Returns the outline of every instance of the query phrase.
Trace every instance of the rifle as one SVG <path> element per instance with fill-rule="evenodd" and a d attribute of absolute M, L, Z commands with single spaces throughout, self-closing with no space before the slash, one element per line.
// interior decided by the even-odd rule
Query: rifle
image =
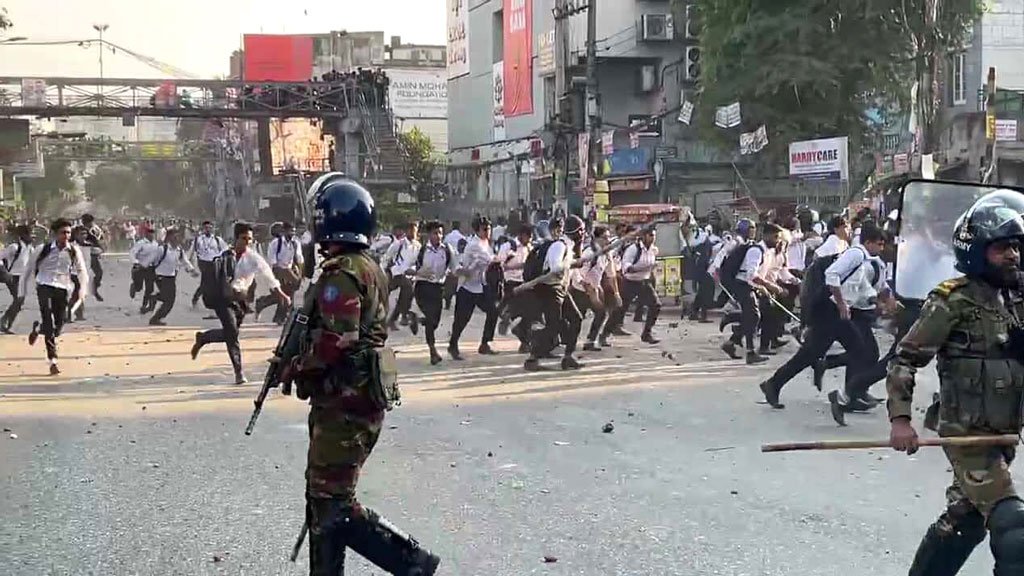
<path fill-rule="evenodd" d="M 884 440 L 823 441 L 788 443 L 765 444 L 761 446 L 761 452 L 816 451 L 825 450 L 892 448 L 889 439 Z M 945 447 L 949 446 L 964 447 L 995 446 L 1016 446 L 1019 442 L 1019 436 L 1012 434 L 994 435 L 951 437 L 919 438 L 918 445 L 924 447 Z"/>
<path fill-rule="evenodd" d="M 293 359 L 301 353 L 302 343 L 307 339 L 311 309 L 305 306 L 300 310 L 293 311 L 287 321 L 282 331 L 269 363 L 260 392 L 254 401 L 255 407 L 245 431 L 245 435 L 251 435 L 270 389 L 275 388 L 282 384 L 281 378 L 286 368 L 290 366 Z M 283 382 L 282 394 L 287 396 L 291 395 L 292 387 L 290 382 Z M 312 298 L 307 300 L 312 303 Z"/>

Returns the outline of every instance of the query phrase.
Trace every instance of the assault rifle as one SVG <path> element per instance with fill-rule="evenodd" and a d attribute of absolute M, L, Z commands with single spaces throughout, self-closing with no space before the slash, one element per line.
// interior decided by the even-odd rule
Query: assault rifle
<path fill-rule="evenodd" d="M 292 386 L 290 381 L 282 382 L 282 377 L 294 358 L 301 353 L 302 343 L 306 340 L 309 329 L 309 310 L 305 308 L 293 311 L 284 326 L 268 366 L 260 392 L 254 401 L 255 407 L 245 431 L 245 435 L 250 436 L 261 413 L 263 405 L 270 390 L 282 385 L 282 394 L 288 396 L 292 394 Z"/>

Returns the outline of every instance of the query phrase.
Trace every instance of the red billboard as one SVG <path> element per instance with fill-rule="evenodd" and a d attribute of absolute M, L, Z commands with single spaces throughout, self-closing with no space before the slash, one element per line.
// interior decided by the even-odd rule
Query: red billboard
<path fill-rule="evenodd" d="M 248 34 L 243 37 L 244 60 L 243 71 L 243 80 L 249 82 L 269 81 L 286 82 L 306 82 L 311 79 L 313 72 L 313 38 L 308 35 L 276 35 Z"/>
<path fill-rule="evenodd" d="M 504 117 L 512 117 L 533 113 L 532 22 L 533 13 L 532 6 L 533 0 L 503 0 L 503 32 L 504 54 L 503 74 L 504 80 Z"/>

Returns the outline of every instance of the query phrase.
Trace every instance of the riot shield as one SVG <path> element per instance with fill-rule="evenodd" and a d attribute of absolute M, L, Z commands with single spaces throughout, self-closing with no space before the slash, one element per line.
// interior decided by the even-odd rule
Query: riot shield
<path fill-rule="evenodd" d="M 895 271 L 895 289 L 898 297 L 908 300 L 922 300 L 938 285 L 944 281 L 961 275 L 955 268 L 955 259 L 952 244 L 953 230 L 956 220 L 984 195 L 1004 187 L 979 184 L 916 180 L 912 180 L 903 185 Z"/>

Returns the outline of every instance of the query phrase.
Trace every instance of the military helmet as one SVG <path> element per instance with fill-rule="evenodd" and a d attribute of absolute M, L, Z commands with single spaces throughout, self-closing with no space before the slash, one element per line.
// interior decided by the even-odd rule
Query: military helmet
<path fill-rule="evenodd" d="M 377 231 L 377 212 L 374 200 L 368 191 L 354 180 L 339 172 L 331 172 L 320 177 L 311 185 L 307 194 L 307 201 L 312 205 L 313 217 L 312 221 L 313 237 L 317 243 L 332 242 L 340 242 L 369 247 L 371 239 Z"/>
<path fill-rule="evenodd" d="M 755 227 L 753 221 L 747 218 L 743 218 L 738 221 L 735 229 L 737 233 L 741 238 L 746 239 L 750 238 Z"/>
<path fill-rule="evenodd" d="M 985 275 L 988 264 L 986 251 L 993 242 L 1015 238 L 1024 239 L 1024 193 L 1008 190 L 996 190 L 977 200 L 955 223 L 953 233 L 953 244 L 956 261 L 956 269 L 965 275 L 977 277 Z"/>

